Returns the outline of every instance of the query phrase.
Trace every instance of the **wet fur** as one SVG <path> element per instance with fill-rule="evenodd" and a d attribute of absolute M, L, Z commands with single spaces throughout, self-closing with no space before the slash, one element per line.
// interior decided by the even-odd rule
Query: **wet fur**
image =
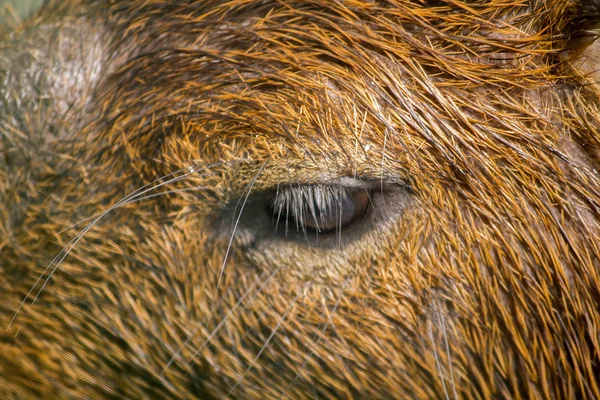
<path fill-rule="evenodd" d="M 3 398 L 419 398 L 423 399 L 600 398 L 600 176 L 600 118 L 595 36 L 600 17 L 598 3 L 563 0 L 422 1 L 125 1 L 105 2 L 53 1 L 17 32 L 6 33 L 0 43 L 0 204 L 0 392 Z M 386 188 L 372 221 L 317 249 L 298 238 L 287 238 L 262 228 L 257 198 L 283 184 L 337 184 L 348 177 L 381 182 Z"/>

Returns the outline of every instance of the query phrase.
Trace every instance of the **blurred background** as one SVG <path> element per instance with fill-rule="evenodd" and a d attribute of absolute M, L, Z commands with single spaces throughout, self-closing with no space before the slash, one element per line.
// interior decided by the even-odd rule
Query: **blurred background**
<path fill-rule="evenodd" d="M 39 9 L 46 0 L 0 0 L 0 24 L 7 25 L 12 28 L 18 27 L 22 22 L 25 19 Z"/>

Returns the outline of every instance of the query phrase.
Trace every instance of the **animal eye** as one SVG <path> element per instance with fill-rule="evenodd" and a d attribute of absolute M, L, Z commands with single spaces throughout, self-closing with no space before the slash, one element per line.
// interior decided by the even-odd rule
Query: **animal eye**
<path fill-rule="evenodd" d="M 280 187 L 269 203 L 269 207 L 276 225 L 276 229 L 283 225 L 286 235 L 291 224 L 297 231 L 323 233 L 339 231 L 349 226 L 366 214 L 369 208 L 370 200 L 370 190 L 363 188 L 349 188 L 341 186 L 325 185 L 302 185 L 291 187 Z"/>

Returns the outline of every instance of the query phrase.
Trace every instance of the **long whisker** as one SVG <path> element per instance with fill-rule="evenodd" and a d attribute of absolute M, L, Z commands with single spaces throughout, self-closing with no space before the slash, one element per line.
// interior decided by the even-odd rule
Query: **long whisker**
<path fill-rule="evenodd" d="M 336 312 L 345 290 L 350 280 L 350 276 L 345 280 L 344 284 L 340 290 L 340 293 L 333 308 L 328 314 L 327 322 L 325 323 L 323 328 L 320 331 L 320 335 L 316 341 L 314 337 L 312 341 L 313 343 L 310 352 L 305 358 L 299 370 L 300 371 L 304 369 L 314 353 L 318 347 L 324 335 L 330 324 L 334 324 L 332 320 L 333 316 Z M 284 391 L 288 391 L 294 388 L 299 377 L 300 372 L 297 372 L 294 378 L 290 384 L 280 393 L 282 397 Z"/>
<path fill-rule="evenodd" d="M 348 353 L 346 357 L 348 359 L 354 348 L 356 339 L 359 333 L 363 323 L 367 308 L 370 302 L 370 297 L 372 294 L 371 288 L 374 271 L 374 266 L 372 262 L 369 269 L 368 283 L 367 286 L 367 295 L 366 295 L 363 307 L 363 313 L 360 318 L 358 322 L 357 327 L 354 333 L 350 346 Z M 344 364 L 344 370 L 347 371 L 347 366 L 348 365 Z"/>
<path fill-rule="evenodd" d="M 436 348 L 435 341 L 433 333 L 431 319 L 428 319 L 428 332 L 431 342 L 435 360 L 439 375 L 441 379 L 442 384 L 446 400 L 450 399 L 445 382 L 445 378 L 442 371 L 441 364 Z"/>
<path fill-rule="evenodd" d="M 259 176 L 262 172 L 268 162 L 264 162 L 250 183 L 246 194 L 240 211 L 237 216 L 229 242 L 227 248 L 222 265 L 217 284 L 215 291 L 215 299 L 217 298 L 216 294 L 217 294 L 221 283 L 226 265 L 231 249 L 235 235 L 244 209 L 248 199 L 251 191 Z M 213 303 L 210 314 L 214 311 L 215 301 Z"/>
<path fill-rule="evenodd" d="M 39 276 L 18 307 L 8 325 L 6 330 L 8 330 L 35 289 L 42 279 L 42 278 L 50 269 L 50 272 L 30 304 L 30 307 L 34 305 L 45 287 L 64 259 L 69 255 L 72 250 L 91 228 L 106 215 L 126 202 L 134 199 L 160 187 L 182 180 L 199 170 L 198 167 L 190 166 L 185 174 L 170 179 L 164 182 L 154 185 L 153 184 L 165 178 L 165 177 L 160 178 L 146 185 L 127 195 L 110 207 L 101 213 L 91 222 L 84 228 L 70 241 L 63 248 L 53 259 Z M 206 165 L 204 169 L 211 168 L 215 166 L 225 164 L 222 162 Z M 165 176 L 170 177 L 184 170 L 179 170 Z M 29 309 L 25 315 L 26 317 L 29 313 Z"/>
<path fill-rule="evenodd" d="M 255 280 L 251 286 L 245 292 L 217 326 L 213 330 L 202 343 L 200 347 L 196 350 L 192 356 L 194 359 L 207 345 L 211 344 L 215 336 L 225 324 L 233 314 L 242 304 L 250 294 L 254 292 L 253 299 L 260 294 L 264 288 L 279 271 L 281 270 L 282 266 L 280 266 L 269 275 L 266 280 L 263 280 L 266 274 L 261 274 L 261 276 Z M 161 377 L 168 370 L 175 360 L 175 359 L 179 357 L 184 348 L 190 343 L 193 338 L 198 332 L 199 328 L 197 328 L 191 333 L 167 363 L 161 372 Z M 253 290 L 261 282 L 263 283 L 258 286 L 256 291 Z M 240 309 L 240 310 L 244 310 L 245 306 Z"/>
<path fill-rule="evenodd" d="M 254 366 L 256 362 L 261 355 L 268 346 L 275 335 L 279 329 L 289 313 L 294 307 L 301 294 L 300 290 L 286 310 L 276 325 L 272 330 L 271 333 L 263 345 L 250 364 L 235 384 L 230 390 L 225 397 L 228 398 L 244 379 L 245 377 Z"/>
<path fill-rule="evenodd" d="M 234 237 L 242 214 L 252 189 L 256 181 L 268 162 L 264 162 L 248 186 L 245 195 L 239 214 L 238 213 L 228 245 L 215 291 L 215 299 L 212 304 L 209 314 L 205 321 L 205 323 L 212 317 L 217 301 L 218 296 L 217 295 L 223 277 L 224 271 L 233 242 Z M 196 328 L 186 339 L 167 363 L 161 372 L 161 377 L 165 372 L 171 366 L 176 358 L 180 356 L 183 350 L 191 341 L 198 331 Z M 213 335 L 221 328 L 229 317 L 251 291 L 249 289 L 242 297 L 228 315 L 217 327 L 209 337 L 212 340 Z M 194 352 L 194 357 L 203 349 L 207 342 L 206 340 L 201 347 L 201 348 Z M 274 272 L 267 281 L 276 273 Z M 261 287 L 261 289 L 268 282 L 266 282 Z"/>
<path fill-rule="evenodd" d="M 182 192 L 196 191 L 201 190 L 206 190 L 210 188 L 206 186 L 194 186 L 196 187 L 183 188 L 175 189 L 157 193 L 127 201 L 121 204 L 116 208 L 118 208 L 135 203 L 141 202 L 150 199 L 170 194 L 174 194 Z M 69 226 L 58 232 L 60 234 L 81 224 L 85 222 L 93 219 L 102 214 L 100 211 L 99 213 L 83 219 Z"/>
<path fill-rule="evenodd" d="M 455 379 L 453 371 L 451 351 L 450 350 L 448 338 L 447 333 L 447 329 L 445 323 L 445 319 L 441 310 L 440 307 L 437 307 L 438 311 L 438 317 L 440 321 L 442 326 L 442 330 L 444 338 L 447 356 L 448 358 L 448 363 L 451 379 L 454 400 L 458 399 L 457 394 Z"/>
<path fill-rule="evenodd" d="M 122 206 L 131 204 L 144 201 L 150 199 L 159 197 L 171 194 L 175 194 L 185 192 L 191 192 L 201 190 L 208 190 L 212 188 L 203 185 L 199 186 L 184 188 L 180 188 L 161 192 L 142 197 L 129 201 L 123 204 Z"/>

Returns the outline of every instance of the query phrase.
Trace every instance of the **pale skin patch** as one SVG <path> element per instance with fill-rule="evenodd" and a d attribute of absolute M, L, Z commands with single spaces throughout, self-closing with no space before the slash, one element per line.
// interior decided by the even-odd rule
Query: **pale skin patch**
<path fill-rule="evenodd" d="M 579 56 L 577 61 L 574 64 L 577 69 L 585 76 L 588 78 L 592 85 L 598 88 L 600 84 L 600 26 L 585 30 L 585 34 L 590 36 L 585 41 L 589 43 L 584 44 L 585 48 Z"/>

